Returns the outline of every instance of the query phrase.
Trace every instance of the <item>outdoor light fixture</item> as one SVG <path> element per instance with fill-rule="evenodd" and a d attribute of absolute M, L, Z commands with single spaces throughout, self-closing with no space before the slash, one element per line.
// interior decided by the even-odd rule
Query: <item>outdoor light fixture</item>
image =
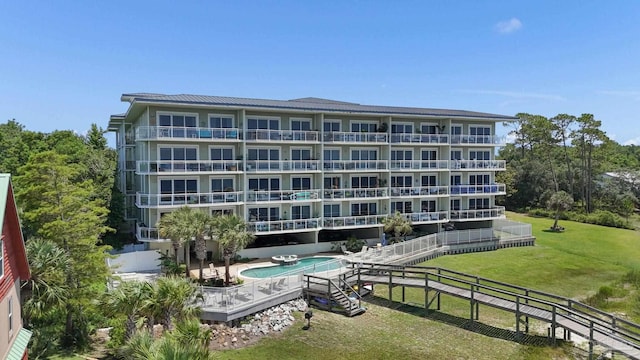
<path fill-rule="evenodd" d="M 313 314 L 312 310 L 307 310 L 304 315 L 304 316 L 307 321 L 307 325 L 303 327 L 304 330 L 308 330 L 310 327 L 310 321 L 313 316 Z"/>

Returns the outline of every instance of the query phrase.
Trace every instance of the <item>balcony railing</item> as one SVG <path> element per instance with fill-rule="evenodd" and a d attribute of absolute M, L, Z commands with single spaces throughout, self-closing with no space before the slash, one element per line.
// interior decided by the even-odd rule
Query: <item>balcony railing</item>
<path fill-rule="evenodd" d="M 451 135 L 451 144 L 463 144 L 480 145 L 497 146 L 501 146 L 506 144 L 506 137 L 502 136 L 490 135 Z"/>
<path fill-rule="evenodd" d="M 451 185 L 450 190 L 451 195 L 464 195 L 487 194 L 506 194 L 506 184 L 486 184 L 484 185 Z"/>
<path fill-rule="evenodd" d="M 285 201 L 310 201 L 319 200 L 320 189 L 310 189 L 308 190 L 288 190 L 266 191 L 257 191 L 249 190 L 247 193 L 247 202 L 262 202 Z"/>
<path fill-rule="evenodd" d="M 319 161 L 317 160 L 246 160 L 246 168 L 247 172 L 280 172 L 287 171 L 291 172 L 310 171 L 318 171 Z"/>
<path fill-rule="evenodd" d="M 388 143 L 388 135 L 385 133 L 375 133 L 363 132 L 359 133 L 355 132 L 328 132 L 323 135 L 324 142 L 354 143 Z"/>
<path fill-rule="evenodd" d="M 449 160 L 399 160 L 401 161 L 392 160 L 390 163 L 390 170 L 406 170 L 410 171 L 415 170 L 447 170 L 449 167 Z"/>
<path fill-rule="evenodd" d="M 388 216 L 386 215 L 364 215 L 360 216 L 334 217 L 325 217 L 323 221 L 323 228 L 337 228 L 360 227 L 369 227 L 382 225 L 382 220 Z"/>
<path fill-rule="evenodd" d="M 318 142 L 318 131 L 280 130 L 252 129 L 246 131 L 246 137 L 247 141 L 255 141 L 278 142 Z"/>
<path fill-rule="evenodd" d="M 352 199 L 375 198 L 383 198 L 388 196 L 387 188 L 348 188 L 346 189 L 325 189 L 323 197 L 325 200 L 338 199 L 336 200 Z"/>
<path fill-rule="evenodd" d="M 438 211 L 436 212 L 428 212 L 410 213 L 406 213 L 400 214 L 405 218 L 409 220 L 414 224 L 435 223 L 440 223 L 448 221 L 448 211 Z"/>
<path fill-rule="evenodd" d="M 300 231 L 305 231 L 317 229 L 319 228 L 320 218 L 313 218 L 311 219 L 281 220 L 279 221 L 251 221 L 247 223 L 248 231 L 253 232 L 257 234 L 261 234 L 287 231 L 285 232 Z"/>
<path fill-rule="evenodd" d="M 139 241 L 166 241 L 166 239 L 162 239 L 159 235 L 158 229 L 153 227 L 148 227 L 142 224 L 136 224 L 136 236 Z"/>
<path fill-rule="evenodd" d="M 219 204 L 240 204 L 243 200 L 243 192 L 240 191 L 236 192 L 223 192 L 201 193 L 171 194 L 154 194 L 136 193 L 136 205 L 143 208 L 156 207 L 190 205 L 203 205 L 207 206 Z"/>
<path fill-rule="evenodd" d="M 366 171 L 371 171 L 386 170 L 388 165 L 387 160 L 338 160 L 334 161 L 323 161 L 323 167 L 325 171 L 351 171 L 355 170 Z"/>
<path fill-rule="evenodd" d="M 157 161 L 136 161 L 137 172 L 146 174 L 165 173 L 200 173 L 223 172 L 233 172 L 242 171 L 242 160 L 200 160 L 178 161 L 168 161 L 161 160 Z"/>
<path fill-rule="evenodd" d="M 449 144 L 449 135 L 445 134 L 391 134 L 391 143 L 410 144 Z"/>
<path fill-rule="evenodd" d="M 450 210 L 450 219 L 457 221 L 467 221 L 487 219 L 498 219 L 505 218 L 505 207 L 496 207 L 488 209 Z"/>
<path fill-rule="evenodd" d="M 391 197 L 418 197 L 435 196 L 448 195 L 448 186 L 424 186 L 422 187 L 392 187 L 390 191 Z"/>
<path fill-rule="evenodd" d="M 212 128 L 190 127 L 158 126 L 141 126 L 136 129 L 136 140 L 175 139 L 197 140 L 200 139 L 209 140 L 213 139 L 220 140 L 229 140 L 236 141 L 241 139 L 241 132 L 236 128 Z"/>
<path fill-rule="evenodd" d="M 450 160 L 450 169 L 460 170 L 475 171 L 489 170 L 493 171 L 506 169 L 506 160 Z"/>

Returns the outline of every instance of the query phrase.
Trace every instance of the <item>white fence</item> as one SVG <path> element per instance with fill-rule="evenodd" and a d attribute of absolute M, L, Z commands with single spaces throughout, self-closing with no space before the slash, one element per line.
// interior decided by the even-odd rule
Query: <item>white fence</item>
<path fill-rule="evenodd" d="M 113 271 L 118 273 L 139 272 L 149 272 L 160 271 L 160 254 L 154 250 L 147 251 L 138 251 L 119 254 L 113 259 L 107 259 L 108 266 L 113 269 Z"/>

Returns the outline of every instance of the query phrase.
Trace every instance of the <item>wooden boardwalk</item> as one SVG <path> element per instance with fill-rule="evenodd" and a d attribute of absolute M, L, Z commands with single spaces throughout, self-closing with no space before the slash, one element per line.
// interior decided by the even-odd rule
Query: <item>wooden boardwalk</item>
<path fill-rule="evenodd" d="M 468 300 L 470 304 L 470 320 L 478 320 L 479 304 L 514 313 L 516 318 L 516 331 L 519 335 L 522 322 L 528 332 L 528 318 L 536 319 L 551 324 L 549 337 L 555 343 L 557 327 L 563 329 L 565 338 L 569 339 L 571 333 L 580 335 L 589 341 L 589 356 L 593 357 L 593 346 L 597 344 L 611 351 L 633 359 L 640 359 L 640 326 L 570 299 L 542 292 L 471 275 L 433 267 L 406 266 L 374 264 L 362 264 L 350 273 L 343 276 L 344 280 L 361 286 L 366 283 L 377 284 L 385 284 L 389 286 L 389 299 L 392 300 L 392 288 L 397 287 L 425 288 L 425 308 L 430 308 L 435 302 L 438 309 L 440 304 L 440 293 Z"/>

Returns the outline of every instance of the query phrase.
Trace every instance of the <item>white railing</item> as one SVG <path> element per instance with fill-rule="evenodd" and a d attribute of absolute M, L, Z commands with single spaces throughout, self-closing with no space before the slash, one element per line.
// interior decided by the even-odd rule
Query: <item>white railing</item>
<path fill-rule="evenodd" d="M 414 224 L 425 223 L 440 223 L 448 221 L 448 211 L 438 211 L 434 212 L 429 212 L 407 213 L 400 214 L 405 218 L 409 220 Z"/>
<path fill-rule="evenodd" d="M 154 161 L 136 161 L 136 172 L 145 174 L 166 173 L 200 173 L 223 172 L 235 172 L 242 171 L 242 166 L 243 162 L 240 160 L 193 160 L 183 161 L 158 160 Z"/>
<path fill-rule="evenodd" d="M 319 160 L 246 160 L 246 168 L 247 172 L 279 172 L 288 171 L 292 172 L 305 171 L 318 171 Z"/>
<path fill-rule="evenodd" d="M 412 144 L 449 144 L 449 135 L 445 134 L 412 134 L 405 133 L 401 134 L 391 134 L 391 143 Z"/>
<path fill-rule="evenodd" d="M 315 230 L 319 228 L 320 218 L 312 218 L 310 219 L 280 220 L 276 221 L 251 221 L 247 222 L 247 230 L 256 234 L 261 234 L 279 232 L 291 232 L 300 231 Z"/>
<path fill-rule="evenodd" d="M 217 204 L 237 204 L 243 202 L 243 192 L 240 191 L 232 192 L 193 193 L 171 194 L 154 194 L 136 193 L 136 206 L 141 207 L 171 206 L 192 205 L 208 205 L 206 206 Z"/>
<path fill-rule="evenodd" d="M 447 170 L 449 167 L 449 160 L 401 160 L 397 161 L 393 159 L 390 163 L 390 169 L 393 170 Z"/>
<path fill-rule="evenodd" d="M 335 160 L 331 161 L 323 161 L 323 169 L 326 171 L 352 171 L 356 170 L 363 171 L 372 171 L 385 170 L 388 168 L 388 164 L 387 160 Z"/>
<path fill-rule="evenodd" d="M 277 130 L 255 129 L 251 129 L 246 131 L 246 141 L 251 141 L 284 142 L 282 141 L 291 142 L 319 142 L 317 131 L 286 130 Z"/>
<path fill-rule="evenodd" d="M 506 145 L 506 137 L 502 136 L 490 135 L 451 135 L 451 144 L 467 144 L 478 145 L 501 146 Z"/>
<path fill-rule="evenodd" d="M 141 126 L 136 129 L 136 140 L 150 140 L 167 138 L 174 139 L 186 139 L 190 141 L 192 140 L 203 139 L 232 140 L 236 141 L 241 139 L 240 134 L 242 133 L 236 128 L 218 128 L 196 127 L 154 126 Z"/>
<path fill-rule="evenodd" d="M 490 209 L 456 210 L 450 210 L 450 220 L 464 221 L 488 219 L 496 219 L 505 217 L 505 207 L 495 207 Z"/>
<path fill-rule="evenodd" d="M 458 245 L 463 244 L 468 244 L 472 243 L 477 242 L 489 241 L 495 238 L 492 228 L 484 228 L 482 229 L 476 229 L 453 231 L 438 233 L 438 242 L 444 246 Z"/>
<path fill-rule="evenodd" d="M 323 199 L 327 200 L 336 199 L 340 200 L 347 199 L 374 198 L 383 198 L 387 197 L 387 188 L 349 188 L 345 189 L 325 189 L 324 192 Z"/>
<path fill-rule="evenodd" d="M 338 228 L 361 227 L 382 226 L 382 220 L 388 216 L 386 215 L 362 215 L 360 216 L 332 217 L 324 217 L 322 222 L 323 228 Z"/>
<path fill-rule="evenodd" d="M 474 185 L 454 185 L 450 187 L 450 195 L 464 195 L 487 194 L 502 194 L 506 193 L 506 184 L 494 183 L 496 184 Z"/>
<path fill-rule="evenodd" d="M 532 228 L 531 224 L 517 222 L 509 220 L 503 219 L 493 220 L 494 229 L 497 237 L 501 240 L 512 240 L 521 238 L 532 237 Z"/>
<path fill-rule="evenodd" d="M 272 191 L 250 190 L 247 193 L 247 201 L 250 202 L 282 201 L 308 201 L 319 200 L 320 189 L 309 189 L 307 190 L 282 190 Z"/>
<path fill-rule="evenodd" d="M 421 187 L 392 187 L 390 190 L 390 197 L 415 197 L 438 196 L 447 195 L 449 186 L 423 186 Z"/>
<path fill-rule="evenodd" d="M 506 170 L 506 160 L 450 160 L 450 169 L 461 170 Z"/>
<path fill-rule="evenodd" d="M 328 132 L 323 134 L 323 138 L 324 142 L 359 143 L 388 143 L 388 136 L 386 133 L 352 132 Z"/>
<path fill-rule="evenodd" d="M 136 223 L 136 236 L 139 241 L 169 241 L 160 237 L 159 233 L 157 228 L 153 227 L 149 227 Z"/>

